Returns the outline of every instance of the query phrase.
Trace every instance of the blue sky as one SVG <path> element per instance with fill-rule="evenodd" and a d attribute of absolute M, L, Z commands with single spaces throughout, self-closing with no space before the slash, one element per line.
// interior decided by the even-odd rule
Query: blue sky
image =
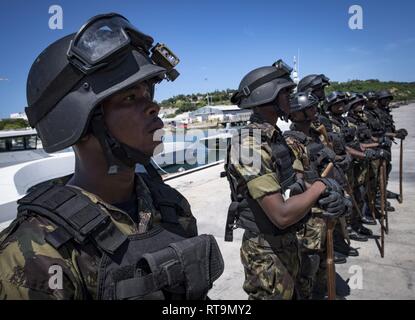
<path fill-rule="evenodd" d="M 166 43 L 181 59 L 178 69 L 182 75 L 174 82 L 161 84 L 156 91 L 156 99 L 160 100 L 182 93 L 204 92 L 217 89 L 236 88 L 244 74 L 257 67 L 270 64 L 280 57 L 291 64 L 294 56 L 300 49 L 300 76 L 312 73 L 324 73 L 334 81 L 346 81 L 350 79 L 372 79 L 408 81 L 415 81 L 415 25 L 414 21 L 415 1 L 409 0 L 393 1 L 299 0 L 295 1 L 233 0 L 154 1 L 130 0 L 38 1 L 0 0 L 0 38 L 1 42 L 0 77 L 0 118 L 8 117 L 10 113 L 23 111 L 26 101 L 26 78 L 33 60 L 50 43 L 67 34 L 74 32 L 93 15 L 109 12 L 118 12 L 126 16 L 137 28 L 154 37 L 155 41 Z M 363 30 L 352 30 L 348 28 L 349 7 L 354 4 L 363 6 Z M 52 4 L 59 4 L 63 10 L 63 30 L 50 30 L 47 24 L 51 15 L 47 12 Z"/>

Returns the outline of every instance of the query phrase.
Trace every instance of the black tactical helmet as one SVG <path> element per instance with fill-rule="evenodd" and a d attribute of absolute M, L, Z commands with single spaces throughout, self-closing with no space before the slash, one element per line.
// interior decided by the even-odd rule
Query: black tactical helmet
<path fill-rule="evenodd" d="M 304 92 L 308 90 L 312 91 L 316 89 L 323 88 L 329 85 L 330 83 L 330 79 L 323 74 L 318 74 L 320 75 L 314 74 L 310 74 L 301 79 L 299 83 L 298 84 L 297 91 L 300 92 Z"/>
<path fill-rule="evenodd" d="M 377 95 L 375 91 L 371 90 L 369 91 L 364 92 L 364 96 L 365 96 L 367 100 L 375 100 L 377 99 Z"/>
<path fill-rule="evenodd" d="M 319 102 L 319 101 L 311 92 L 307 91 L 308 92 L 298 92 L 291 98 L 290 103 L 290 113 L 304 110 L 313 106 L 317 106 Z"/>
<path fill-rule="evenodd" d="M 348 98 L 347 110 L 348 110 L 358 103 L 361 102 L 365 102 L 366 100 L 363 94 L 359 93 L 352 92 Z"/>
<path fill-rule="evenodd" d="M 231 102 L 238 105 L 241 108 L 251 108 L 269 103 L 275 100 L 282 89 L 287 88 L 295 88 L 296 84 L 291 80 L 290 75 L 292 69 L 285 64 L 282 60 L 278 60 L 273 66 L 268 66 L 257 68 L 245 75 L 241 81 L 238 89 L 231 98 Z"/>
<path fill-rule="evenodd" d="M 48 152 L 54 152 L 73 145 L 80 139 L 87 130 L 94 110 L 103 100 L 117 92 L 132 86 L 140 82 L 152 79 L 152 83 L 156 83 L 168 77 L 167 73 L 172 71 L 178 60 L 174 61 L 168 54 L 169 50 L 163 45 L 158 44 L 152 48 L 153 38 L 138 31 L 122 16 L 114 13 L 93 17 L 75 34 L 71 34 L 54 42 L 41 53 L 34 62 L 29 73 L 27 83 L 27 97 L 28 105 L 26 112 L 30 125 L 36 129 L 42 141 L 44 149 Z M 171 60 L 171 66 L 163 60 L 162 55 Z M 171 80 L 178 75 L 177 73 L 172 75 Z M 150 49 L 154 54 L 150 58 Z"/>
<path fill-rule="evenodd" d="M 345 93 L 340 91 L 336 91 L 332 92 L 326 97 L 324 106 L 325 108 L 325 112 L 330 111 L 332 105 L 333 105 L 340 102 L 347 102 L 347 97 Z"/>
<path fill-rule="evenodd" d="M 391 99 L 391 100 L 393 99 L 393 95 L 389 92 L 391 91 L 386 90 L 382 90 L 378 92 L 377 93 L 377 98 L 378 100 L 383 99 Z"/>

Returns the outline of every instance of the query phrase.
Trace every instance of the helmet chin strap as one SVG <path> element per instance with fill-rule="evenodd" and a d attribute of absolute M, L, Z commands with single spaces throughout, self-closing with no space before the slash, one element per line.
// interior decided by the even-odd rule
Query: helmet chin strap
<path fill-rule="evenodd" d="M 93 118 L 91 121 L 92 134 L 97 138 L 103 150 L 108 166 L 108 174 L 111 175 L 116 174 L 123 170 L 134 168 L 137 163 L 147 165 L 150 161 L 150 157 L 138 150 L 118 141 L 110 132 L 106 126 L 104 121 L 102 107 L 99 107 L 95 113 Z"/>

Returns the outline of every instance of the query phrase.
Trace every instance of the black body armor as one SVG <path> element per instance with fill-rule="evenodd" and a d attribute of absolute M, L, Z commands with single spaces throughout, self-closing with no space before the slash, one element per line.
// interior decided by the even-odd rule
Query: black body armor
<path fill-rule="evenodd" d="M 252 234 L 270 236 L 281 235 L 298 229 L 303 223 L 303 221 L 283 230 L 276 227 L 269 219 L 256 200 L 251 197 L 247 189 L 246 185 L 238 189 L 238 181 L 237 174 L 228 163 L 225 163 L 225 172 L 231 188 L 231 198 L 232 202 L 229 208 L 225 230 L 225 241 L 233 241 L 233 230 L 236 228 L 242 228 L 248 231 Z M 302 192 L 306 189 L 296 181 L 296 175 L 292 165 L 294 161 L 294 156 L 291 150 L 286 143 L 284 138 L 280 132 L 270 137 L 261 129 L 261 142 L 268 142 L 264 145 L 270 146 L 270 150 L 275 166 L 282 191 L 283 194 L 289 189 L 291 195 Z M 232 145 L 228 146 L 228 161 L 230 158 L 230 152 Z M 253 135 L 250 129 L 248 134 Z"/>
<path fill-rule="evenodd" d="M 28 216 L 42 216 L 54 223 L 58 227 L 46 236 L 45 240 L 57 250 L 70 241 L 74 247 L 81 249 L 85 246 L 92 246 L 100 255 L 98 277 L 97 298 L 106 300 L 123 299 L 205 299 L 214 281 L 222 274 L 224 266 L 221 254 L 213 235 L 197 235 L 196 221 L 192 215 L 187 202 L 182 201 L 175 205 L 170 202 L 179 195 L 185 200 L 178 192 L 160 181 L 152 181 L 150 188 L 155 205 L 160 211 L 162 218 L 160 224 L 143 233 L 126 235 L 117 228 L 107 212 L 78 189 L 63 185 L 42 185 L 18 201 L 18 221 Z M 150 181 L 149 177 L 144 180 Z"/>

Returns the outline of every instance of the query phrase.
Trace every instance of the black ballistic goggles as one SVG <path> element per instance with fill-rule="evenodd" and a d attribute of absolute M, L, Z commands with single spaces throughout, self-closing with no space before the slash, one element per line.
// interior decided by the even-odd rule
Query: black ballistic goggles
<path fill-rule="evenodd" d="M 326 86 L 330 84 L 329 80 L 331 80 L 323 74 L 321 74 L 315 78 L 311 81 L 310 86 L 313 88 L 318 88 Z"/>
<path fill-rule="evenodd" d="M 166 46 L 158 43 L 152 48 L 153 38 L 141 32 L 137 29 L 124 17 L 118 14 L 111 13 L 96 16 L 83 25 L 77 33 L 72 41 L 67 54 L 69 61 L 76 67 L 85 74 L 89 74 L 107 65 L 116 59 L 117 56 L 133 47 L 146 55 L 152 53 L 150 57 L 155 64 L 165 68 L 167 71 L 166 76 L 168 80 L 173 81 L 178 77 L 179 73 L 174 69 L 180 61 L 176 55 Z"/>
<path fill-rule="evenodd" d="M 330 105 L 332 105 L 336 103 L 343 102 L 346 100 L 346 94 L 342 92 L 340 92 L 334 91 L 336 92 L 332 92 L 326 99 L 326 102 Z"/>
<path fill-rule="evenodd" d="M 166 45 L 157 43 L 153 48 L 153 38 L 140 32 L 125 18 L 119 14 L 111 13 L 94 17 L 81 27 L 72 40 L 66 53 L 68 62 L 50 83 L 35 103 L 25 109 L 30 118 L 30 125 L 34 127 L 42 119 L 57 105 L 60 100 L 73 90 L 75 86 L 85 80 L 93 83 L 93 92 L 97 94 L 116 86 L 119 79 L 126 79 L 143 69 L 143 73 L 151 76 L 150 66 L 154 66 L 158 71 L 154 77 L 154 84 L 165 79 L 173 81 L 180 75 L 175 69 L 180 60 Z M 101 72 L 105 73 L 106 69 L 111 70 L 112 76 L 100 76 L 94 77 L 96 73 Z M 110 68 L 114 64 L 118 64 L 118 68 Z M 90 83 L 84 83 L 88 87 Z"/>

